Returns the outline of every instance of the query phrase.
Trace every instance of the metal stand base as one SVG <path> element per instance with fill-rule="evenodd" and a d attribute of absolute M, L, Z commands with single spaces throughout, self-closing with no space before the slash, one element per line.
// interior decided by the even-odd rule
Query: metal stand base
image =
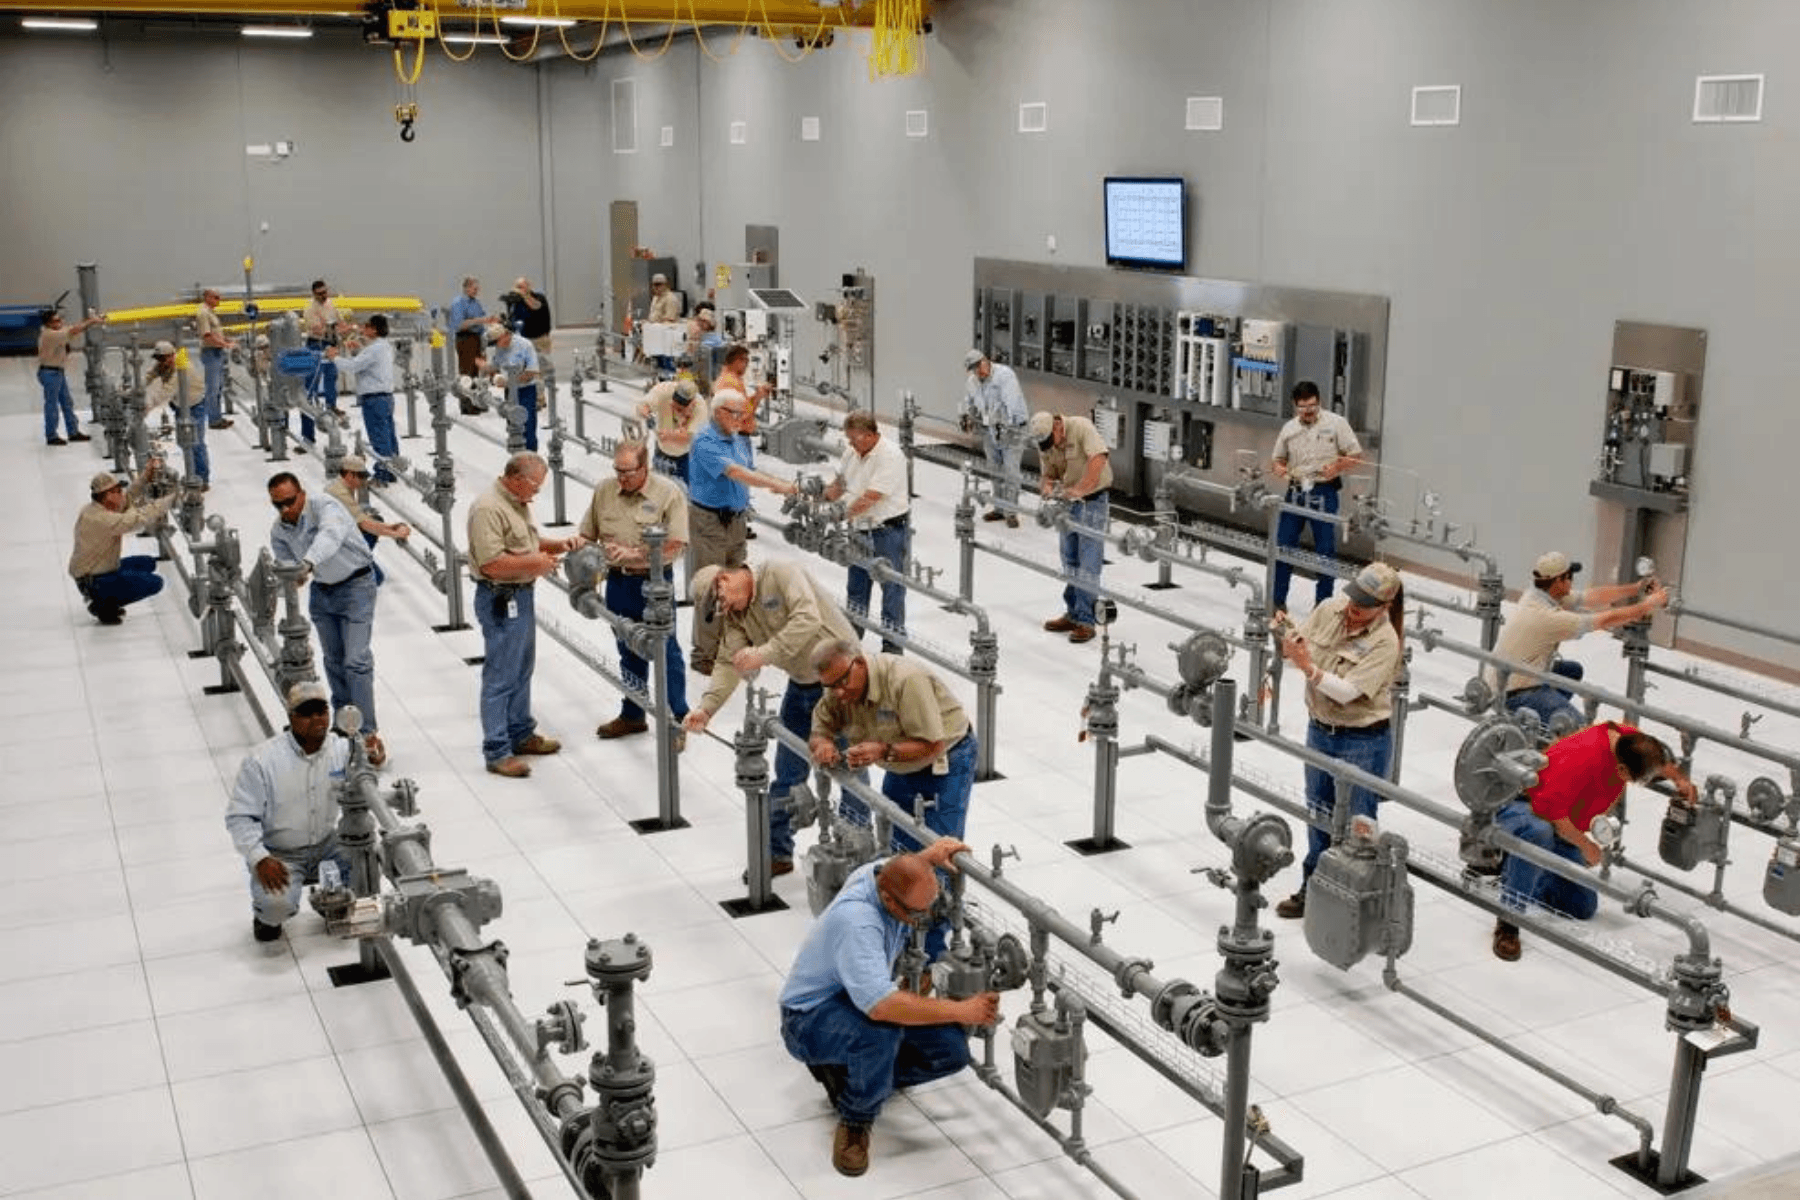
<path fill-rule="evenodd" d="M 236 683 L 209 685 L 203 687 L 203 694 L 211 696 L 233 694 L 241 690 Z"/>
<path fill-rule="evenodd" d="M 721 907 L 735 919 L 771 912 L 787 910 L 790 906 L 778 896 L 771 894 L 766 903 L 759 906 L 749 897 L 740 898 L 721 902 Z"/>
<path fill-rule="evenodd" d="M 678 817 L 670 821 L 665 821 L 660 817 L 651 817 L 632 820 L 627 823 L 640 834 L 648 834 L 689 828 L 691 824 L 687 819 Z"/>
<path fill-rule="evenodd" d="M 1154 591 L 1179 589 L 1181 585 L 1173 582 L 1166 582 L 1155 581 L 1140 585 L 1146 590 L 1152 590 Z"/>
<path fill-rule="evenodd" d="M 199 659 L 212 657 L 212 652 L 204 649 L 192 650 L 187 652 L 188 659 Z"/>
<path fill-rule="evenodd" d="M 573 522 L 566 520 L 561 521 L 555 521 L 545 522 L 539 527 L 548 528 L 562 528 L 571 526 Z"/>
<path fill-rule="evenodd" d="M 1660 1184 L 1657 1179 L 1660 1153 L 1654 1149 L 1649 1152 L 1648 1165 L 1640 1167 L 1637 1152 L 1629 1152 L 1611 1160 L 1610 1164 L 1660 1195 L 1672 1195 L 1688 1189 L 1706 1181 L 1704 1177 L 1690 1170 L 1684 1173 L 1680 1180 L 1672 1184 Z"/>
<path fill-rule="evenodd" d="M 367 967 L 359 961 L 329 967 L 327 973 L 334 987 L 348 987 L 390 979 L 391 975 L 384 959 L 378 958 L 373 967 Z"/>
<path fill-rule="evenodd" d="M 433 632 L 438 633 L 465 631 L 472 627 L 466 623 L 458 623 L 456 624 L 444 624 L 434 625 L 430 627 Z"/>
<path fill-rule="evenodd" d="M 1104 840 L 1098 840 L 1092 837 L 1087 837 L 1067 841 L 1063 843 L 1084 856 L 1093 856 L 1130 848 L 1129 843 L 1115 837 Z"/>
<path fill-rule="evenodd" d="M 463 659 L 466 665 L 473 666 L 479 666 L 484 664 L 485 660 L 485 655 L 468 656 Z"/>

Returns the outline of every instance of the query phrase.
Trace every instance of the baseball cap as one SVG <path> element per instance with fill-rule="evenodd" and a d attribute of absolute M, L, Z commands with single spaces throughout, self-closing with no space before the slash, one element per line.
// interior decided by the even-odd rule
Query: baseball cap
<path fill-rule="evenodd" d="M 286 699 L 288 712 L 292 712 L 309 701 L 320 701 L 329 705 L 329 694 L 325 686 L 317 681 L 309 680 L 296 683 L 289 688 Z"/>
<path fill-rule="evenodd" d="M 1583 568 L 1580 562 L 1571 562 L 1567 555 L 1560 551 L 1552 551 L 1541 555 L 1534 564 L 1533 572 L 1535 577 L 1543 579 L 1555 579 L 1567 574 L 1577 573 Z"/>
<path fill-rule="evenodd" d="M 965 370 L 972 371 L 986 358 L 985 353 L 978 349 L 971 349 L 965 355 L 964 360 Z"/>
<path fill-rule="evenodd" d="M 97 498 L 111 491 L 117 487 L 123 486 L 122 482 L 110 473 L 105 471 L 94 474 L 90 482 L 90 495 Z"/>
<path fill-rule="evenodd" d="M 508 331 L 505 326 L 498 324 L 490 324 L 484 328 L 483 336 L 484 341 L 491 344 L 498 341 L 503 334 Z"/>
<path fill-rule="evenodd" d="M 698 603 L 704 600 L 709 601 L 721 568 L 715 564 L 698 570 L 690 579 L 689 596 Z"/>
<path fill-rule="evenodd" d="M 678 383 L 675 389 L 675 398 L 682 403 L 691 402 L 698 394 L 697 384 L 691 379 L 684 379 Z"/>
<path fill-rule="evenodd" d="M 160 340 L 154 344 L 152 353 L 154 357 L 168 357 L 173 356 L 176 352 L 175 346 L 167 340 Z"/>
<path fill-rule="evenodd" d="M 1375 607 L 1387 604 L 1399 590 L 1401 581 L 1397 571 L 1385 563 L 1369 563 L 1346 585 L 1345 594 L 1352 604 L 1362 607 Z"/>
<path fill-rule="evenodd" d="M 362 475 L 370 474 L 366 460 L 361 455 L 347 455 L 341 460 L 340 473 L 350 472 Z"/>
<path fill-rule="evenodd" d="M 652 275 L 650 280 L 651 284 L 667 284 L 668 281 L 666 275 L 662 273 L 656 273 Z"/>
<path fill-rule="evenodd" d="M 1030 428 L 1032 438 L 1040 443 L 1053 435 L 1054 415 L 1046 411 L 1034 414 L 1031 419 Z"/>

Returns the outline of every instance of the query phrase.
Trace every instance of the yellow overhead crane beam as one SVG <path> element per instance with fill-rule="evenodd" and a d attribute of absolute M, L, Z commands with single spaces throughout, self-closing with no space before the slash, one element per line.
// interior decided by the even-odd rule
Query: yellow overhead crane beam
<path fill-rule="evenodd" d="M 189 318 L 195 315 L 199 301 L 189 301 L 126 309 L 108 310 L 107 317 L 109 324 Z M 334 296 L 331 301 L 344 313 L 372 312 L 423 311 L 425 304 L 417 297 L 380 297 Z M 310 296 L 300 297 L 256 297 L 259 320 L 271 314 L 302 311 L 310 301 Z M 222 318 L 244 315 L 243 300 L 222 298 L 215 312 Z"/>
<path fill-rule="evenodd" d="M 810 30 L 824 17 L 830 27 L 874 28 L 879 5 L 872 0 L 823 6 L 815 0 L 533 0 L 521 8 L 488 5 L 472 7 L 448 3 L 437 6 L 440 18 L 492 22 L 496 16 L 560 17 L 585 22 L 627 22 L 635 24 L 794 26 Z M 57 13 L 180 14 L 360 18 L 368 7 L 366 0 L 15 0 L 4 7 L 18 11 L 52 11 Z M 930 18 L 931 3 L 922 4 L 924 18 Z"/>

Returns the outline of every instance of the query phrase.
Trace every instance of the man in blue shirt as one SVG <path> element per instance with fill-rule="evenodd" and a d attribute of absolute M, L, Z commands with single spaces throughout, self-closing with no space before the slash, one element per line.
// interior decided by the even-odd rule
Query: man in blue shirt
<path fill-rule="evenodd" d="M 928 922 L 939 890 L 937 869 L 955 870 L 952 859 L 969 848 L 958 839 L 945 837 L 920 852 L 865 865 L 853 873 L 810 930 L 797 955 L 780 995 L 782 1037 L 789 1052 L 822 1082 L 841 1119 L 834 1138 L 832 1164 L 842 1175 L 857 1176 L 868 1170 L 870 1128 L 891 1092 L 955 1074 L 971 1061 L 963 1026 L 990 1025 L 999 1017 L 998 993 L 984 992 L 960 1001 L 922 995 L 896 985 L 893 965 L 916 927 Z"/>
<path fill-rule="evenodd" d="M 963 425 L 966 432 L 976 425 L 982 427 L 985 457 L 995 482 L 994 504 L 983 518 L 989 521 L 1006 520 L 1010 528 L 1018 527 L 1017 504 L 1022 475 L 1021 464 L 1027 422 L 1031 417 L 1015 372 L 1009 366 L 993 363 L 981 350 L 969 350 L 964 359 L 967 377 L 963 407 Z"/>
<path fill-rule="evenodd" d="M 393 346 L 388 339 L 389 325 L 386 315 L 377 313 L 368 317 L 361 327 L 361 340 L 350 357 L 340 365 L 352 373 L 369 443 L 376 456 L 375 481 L 379 486 L 393 482 L 395 478 L 383 461 L 400 453 L 393 414 L 394 394 L 398 379 Z M 326 349 L 327 358 L 335 361 L 339 354 L 336 346 Z"/>
<path fill-rule="evenodd" d="M 267 484 L 270 502 L 279 514 L 271 529 L 271 550 L 277 564 L 303 567 L 302 583 L 310 576 L 309 614 L 315 626 L 334 711 L 349 702 L 361 710 L 366 746 L 372 766 L 385 763 L 385 747 L 379 737 L 373 691 L 372 625 L 377 590 L 372 553 L 347 509 L 328 495 L 309 499 L 293 473 L 283 471 L 271 477 Z"/>
<path fill-rule="evenodd" d="M 483 335 L 488 348 L 487 356 L 476 360 L 478 372 L 492 372 L 496 377 L 495 382 L 504 386 L 504 379 L 511 378 L 516 384 L 516 398 L 523 411 L 523 436 L 525 449 L 534 452 L 538 449 L 537 430 L 539 359 L 534 345 L 505 325 L 493 324 L 487 326 Z"/>
<path fill-rule="evenodd" d="M 490 320 L 478 298 L 479 281 L 475 276 L 463 278 L 461 295 L 448 307 L 448 326 L 453 338 L 457 362 L 457 371 L 460 376 L 471 376 L 477 373 L 476 361 L 480 358 L 482 347 L 482 329 Z M 464 399 L 462 409 L 463 415 L 477 415 L 481 410 Z"/>

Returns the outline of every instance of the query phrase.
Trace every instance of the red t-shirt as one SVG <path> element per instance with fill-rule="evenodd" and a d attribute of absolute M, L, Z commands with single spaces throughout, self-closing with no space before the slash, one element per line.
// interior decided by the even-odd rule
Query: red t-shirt
<path fill-rule="evenodd" d="M 1539 772 L 1539 783 L 1527 792 L 1534 814 L 1548 821 L 1568 818 L 1578 830 L 1586 832 L 1594 818 L 1606 812 L 1623 794 L 1625 782 L 1620 776 L 1610 734 L 1637 733 L 1636 728 L 1614 722 L 1603 722 L 1558 740 L 1546 749 L 1547 765 Z"/>

